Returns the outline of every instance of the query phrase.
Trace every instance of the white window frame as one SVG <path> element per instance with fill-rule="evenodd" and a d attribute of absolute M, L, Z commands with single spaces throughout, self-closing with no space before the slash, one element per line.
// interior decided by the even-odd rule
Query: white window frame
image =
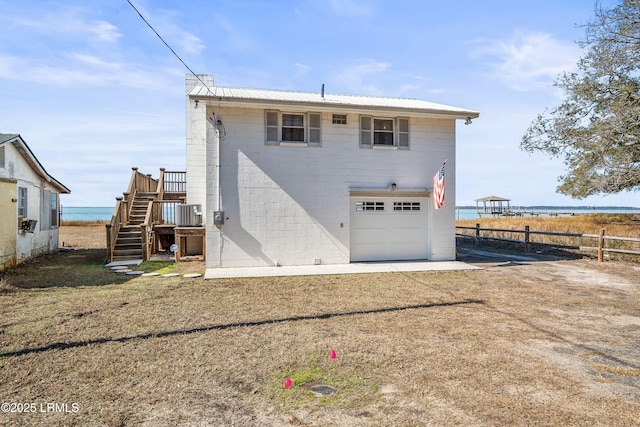
<path fill-rule="evenodd" d="M 347 123 L 347 114 L 339 114 L 336 113 L 332 114 L 332 124 L 342 125 L 346 125 Z"/>
<path fill-rule="evenodd" d="M 28 189 L 25 187 L 18 187 L 18 202 L 17 211 L 18 217 L 22 217 L 27 218 L 28 216 Z"/>
<path fill-rule="evenodd" d="M 290 146 L 321 146 L 321 136 L 322 118 L 321 113 L 315 112 L 297 112 L 273 110 L 265 110 L 265 145 Z M 283 128 L 288 128 L 293 126 L 283 126 L 283 116 L 287 115 L 303 116 L 303 126 L 304 141 L 290 141 L 283 139 Z"/>
<path fill-rule="evenodd" d="M 410 131 L 410 120 L 405 117 L 392 117 L 378 116 L 360 115 L 360 148 L 384 149 L 391 150 L 403 149 L 405 150 L 409 149 Z M 392 134 L 393 144 L 375 144 L 375 136 L 376 132 L 386 132 Z M 375 126 L 376 120 L 391 120 L 393 128 L 390 132 L 381 130 L 376 131 Z"/>

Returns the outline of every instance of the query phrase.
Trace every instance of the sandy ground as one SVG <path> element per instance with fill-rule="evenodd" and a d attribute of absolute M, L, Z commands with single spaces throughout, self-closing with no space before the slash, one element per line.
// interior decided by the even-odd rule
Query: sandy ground
<path fill-rule="evenodd" d="M 60 246 L 63 247 L 77 249 L 99 249 L 104 248 L 106 251 L 106 227 L 103 225 L 90 225 L 86 226 L 61 226 L 59 232 L 59 238 Z"/>

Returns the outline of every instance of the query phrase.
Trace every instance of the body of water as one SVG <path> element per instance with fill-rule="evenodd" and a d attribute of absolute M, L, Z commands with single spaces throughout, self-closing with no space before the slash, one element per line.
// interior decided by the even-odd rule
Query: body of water
<path fill-rule="evenodd" d="M 64 221 L 110 221 L 115 207 L 71 207 L 61 206 L 61 219 Z"/>
<path fill-rule="evenodd" d="M 580 207 L 520 207 L 511 209 L 514 211 L 535 212 L 545 216 L 550 213 L 553 214 L 567 214 L 571 213 L 578 214 L 607 213 L 612 214 L 616 213 L 623 214 L 640 214 L 640 208 L 620 208 L 610 207 L 606 208 Z M 110 221 L 113 214 L 114 207 L 68 207 L 62 206 L 61 216 L 63 221 Z M 475 208 L 464 207 L 456 208 L 456 219 L 475 219 L 479 218 Z"/>
<path fill-rule="evenodd" d="M 565 216 L 573 214 L 577 215 L 582 214 L 592 214 L 596 213 L 611 214 L 640 214 L 640 208 L 596 207 L 561 207 L 542 206 L 538 207 L 511 207 L 512 212 L 522 212 L 526 216 L 530 216 L 532 212 L 544 217 L 551 215 L 558 215 Z M 479 218 L 475 207 L 458 207 L 456 210 L 456 219 L 466 220 Z M 482 215 L 486 218 L 492 215 Z"/>

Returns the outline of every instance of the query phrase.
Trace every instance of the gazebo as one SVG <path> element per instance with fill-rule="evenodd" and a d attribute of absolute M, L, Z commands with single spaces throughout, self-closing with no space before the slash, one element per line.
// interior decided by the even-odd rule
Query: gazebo
<path fill-rule="evenodd" d="M 487 215 L 499 216 L 502 215 L 509 215 L 511 212 L 510 199 L 500 197 L 496 196 L 488 196 L 476 200 L 477 212 L 478 216 Z"/>

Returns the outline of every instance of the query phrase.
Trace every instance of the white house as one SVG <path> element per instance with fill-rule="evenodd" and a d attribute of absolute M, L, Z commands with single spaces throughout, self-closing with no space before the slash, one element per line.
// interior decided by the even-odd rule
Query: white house
<path fill-rule="evenodd" d="M 59 195 L 71 193 L 69 189 L 48 174 L 19 134 L 0 134 L 0 271 L 37 255 L 53 251 L 58 249 L 60 204 Z"/>
<path fill-rule="evenodd" d="M 389 260 L 455 260 L 455 124 L 458 119 L 468 121 L 479 116 L 478 112 L 419 100 L 325 94 L 323 89 L 313 93 L 215 87 L 211 75 L 189 75 L 186 80 L 187 96 L 187 203 L 200 205 L 206 226 L 206 262 L 208 268 L 221 267 L 325 264 Z M 434 209 L 432 197 L 432 178 L 446 159 L 446 202 L 444 208 Z"/>

